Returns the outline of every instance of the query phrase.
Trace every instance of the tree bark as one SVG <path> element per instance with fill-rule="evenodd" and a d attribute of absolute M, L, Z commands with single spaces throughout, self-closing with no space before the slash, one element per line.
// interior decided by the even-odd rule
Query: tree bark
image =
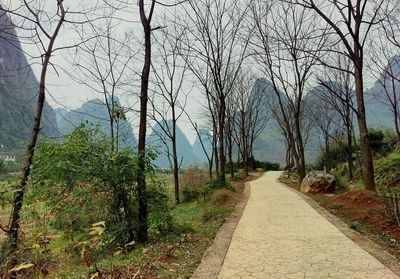
<path fill-rule="evenodd" d="M 138 234 L 137 238 L 139 243 L 146 243 L 148 240 L 148 208 L 146 184 L 146 153 L 145 149 L 146 145 L 147 119 L 148 90 L 151 65 L 151 24 L 150 24 L 155 4 L 155 0 L 152 1 L 149 18 L 145 15 L 144 0 L 139 0 L 139 9 L 141 21 L 143 27 L 144 35 L 145 58 L 141 78 L 140 105 L 140 117 L 138 143 L 138 163 L 137 178 L 138 200 L 139 207 L 138 208 Z"/>
<path fill-rule="evenodd" d="M 176 140 L 176 122 L 175 109 L 176 108 L 172 107 L 172 112 L 173 118 L 172 123 L 173 121 L 173 128 L 172 126 L 173 132 L 172 130 L 173 135 L 171 141 L 172 139 L 173 157 L 173 171 L 174 181 L 175 199 L 175 203 L 178 204 L 180 203 L 180 193 L 179 176 L 178 171 L 179 173 L 179 168 L 177 151 Z"/>
<path fill-rule="evenodd" d="M 355 57 L 355 82 L 357 101 L 357 117 L 359 126 L 360 138 L 361 147 L 363 156 L 362 159 L 362 171 L 363 181 L 365 188 L 372 191 L 376 191 L 375 186 L 374 175 L 373 158 L 372 153 L 366 120 L 365 106 L 364 102 L 363 89 L 363 76 L 362 72 L 363 62 L 361 57 Z"/>

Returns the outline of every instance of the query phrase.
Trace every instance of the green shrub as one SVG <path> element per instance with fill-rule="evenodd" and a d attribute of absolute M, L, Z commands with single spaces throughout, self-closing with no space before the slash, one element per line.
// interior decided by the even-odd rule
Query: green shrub
<path fill-rule="evenodd" d="M 216 190 L 223 189 L 227 189 L 233 191 L 235 190 L 231 184 L 226 181 L 224 182 L 220 180 L 222 179 L 218 177 L 208 181 L 205 191 L 206 195 L 208 193 L 210 193 Z"/>
<path fill-rule="evenodd" d="M 393 153 L 384 158 L 380 159 L 375 162 L 375 172 L 378 189 L 378 192 L 384 204 L 386 212 L 389 218 L 395 223 L 400 224 L 400 153 Z"/>
<path fill-rule="evenodd" d="M 246 178 L 245 171 L 243 168 L 239 168 L 235 173 L 235 177 L 233 178 L 238 179 L 242 179 Z"/>
<path fill-rule="evenodd" d="M 137 212 L 137 190 L 135 185 L 137 162 L 136 155 L 129 150 L 113 151 L 109 140 L 95 129 L 88 129 L 81 125 L 62 142 L 43 142 L 38 145 L 36 158 L 32 170 L 30 193 L 29 192 L 30 203 L 38 202 L 44 202 L 51 211 L 53 218 L 53 227 L 67 233 L 72 237 L 100 220 L 105 220 L 107 229 L 106 234 L 111 234 L 122 243 L 129 241 L 134 237 Z M 154 173 L 150 165 L 153 154 L 149 153 L 146 158 L 147 176 L 151 177 Z M 153 208 L 149 206 L 149 213 Z"/>
<path fill-rule="evenodd" d="M 342 176 L 335 175 L 336 183 L 336 191 L 337 193 L 341 193 L 345 192 L 349 190 L 349 188 L 347 184 L 343 178 L 342 177 Z"/>
<path fill-rule="evenodd" d="M 377 183 L 379 187 L 400 187 L 400 153 L 392 153 L 386 157 L 378 160 L 375 163 L 375 174 Z"/>
<path fill-rule="evenodd" d="M 152 177 L 148 182 L 148 192 L 147 190 L 149 213 L 148 219 L 149 225 L 149 230 L 150 236 L 156 239 L 164 235 L 166 235 L 172 232 L 174 226 L 173 222 L 173 218 L 170 212 L 171 209 L 166 186 L 164 182 L 156 177 Z"/>

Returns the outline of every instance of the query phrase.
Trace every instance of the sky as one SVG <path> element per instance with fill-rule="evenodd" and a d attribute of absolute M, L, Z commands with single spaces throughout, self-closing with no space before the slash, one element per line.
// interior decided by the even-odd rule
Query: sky
<path fill-rule="evenodd" d="M 55 108 L 61 108 L 74 109 L 79 107 L 85 102 L 91 99 L 104 97 L 90 88 L 75 81 L 70 75 L 79 73 L 72 65 L 74 53 L 74 49 L 69 50 L 56 51 L 52 59 L 56 69 L 50 67 L 47 78 L 47 101 Z M 143 65 L 142 29 L 136 1 L 127 1 L 135 4 L 128 6 L 124 5 L 124 11 L 115 12 L 114 17 L 119 19 L 112 20 L 114 24 L 118 24 L 115 36 L 121 37 L 128 31 L 133 32 L 132 47 L 137 49 L 138 54 L 130 61 L 131 68 L 136 72 L 135 82 L 128 88 L 124 89 L 125 92 L 117 94 L 123 106 L 131 108 L 137 112 L 131 112 L 127 114 L 136 136 L 138 132 L 138 98 L 140 73 Z M 183 90 L 191 93 L 187 99 L 186 109 L 190 114 L 194 121 L 201 123 L 201 114 L 203 97 L 199 89 L 193 86 L 193 78 L 190 76 L 186 76 Z M 57 36 L 56 47 L 74 45 L 79 39 L 77 31 L 73 29 L 71 24 L 64 24 L 58 37 Z M 70 11 L 92 10 L 93 6 L 106 6 L 102 0 L 68 0 L 64 2 L 65 7 Z M 33 56 L 37 56 L 37 47 L 31 44 L 25 44 L 22 39 L 22 44 L 24 49 L 28 54 L 28 59 L 37 77 L 40 75 L 40 66 L 37 58 L 30 58 L 29 55 Z M 183 130 L 191 143 L 195 140 L 196 134 L 187 118 L 183 115 L 178 122 L 179 127 Z M 158 19 L 164 18 L 170 12 L 165 8 L 158 5 L 154 19 L 155 24 Z M 54 14 L 53 8 L 55 1 L 47 0 L 39 0 L 50 14 Z M 9 7 L 17 4 L 18 1 L 12 0 L 1 0 L 2 3 Z M 96 16 L 109 13 L 109 9 L 105 8 L 105 13 L 104 10 L 96 12 Z M 94 24 L 100 27 L 104 25 L 104 21 L 99 20 Z M 68 19 L 82 19 L 81 15 L 77 16 L 73 15 Z M 153 56 L 157 55 L 155 47 L 153 48 Z M 155 86 L 150 85 L 151 89 L 155 89 Z M 150 121 L 150 126 L 155 124 Z M 182 98 L 181 103 L 185 102 Z"/>

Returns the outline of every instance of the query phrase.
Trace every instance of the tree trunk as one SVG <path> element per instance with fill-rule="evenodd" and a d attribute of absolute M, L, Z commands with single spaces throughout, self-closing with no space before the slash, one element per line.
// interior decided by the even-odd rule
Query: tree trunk
<path fill-rule="evenodd" d="M 298 148 L 297 151 L 298 149 L 297 169 L 299 177 L 299 183 L 301 183 L 305 177 L 306 173 L 305 168 L 305 159 L 304 148 L 303 139 L 301 133 L 300 120 L 300 116 L 298 113 L 296 116 L 295 114 L 295 119 L 296 139 L 296 143 Z"/>
<path fill-rule="evenodd" d="M 173 132 L 172 138 L 173 158 L 173 173 L 174 179 L 175 199 L 175 203 L 178 204 L 180 203 L 180 198 L 179 173 L 178 175 L 179 170 L 178 159 L 176 143 L 176 124 L 175 109 L 176 108 L 172 107 L 173 127 L 172 126 Z"/>
<path fill-rule="evenodd" d="M 362 171 L 363 181 L 365 188 L 372 191 L 376 191 L 375 186 L 374 176 L 373 159 L 372 153 L 366 120 L 365 106 L 364 102 L 363 89 L 363 80 L 362 69 L 363 65 L 362 58 L 358 57 L 355 64 L 355 84 L 357 100 L 357 109 L 358 113 L 357 116 L 360 134 L 360 140 L 362 152 Z"/>
<path fill-rule="evenodd" d="M 232 135 L 230 134 L 228 138 L 228 153 L 230 165 L 230 170 L 231 178 L 234 178 L 234 171 L 233 154 L 232 155 L 233 151 Z"/>
<path fill-rule="evenodd" d="M 214 129 L 215 131 L 213 135 L 213 145 L 215 160 L 215 170 L 218 177 L 220 172 L 219 167 L 219 161 L 218 148 L 217 135 L 217 131 L 218 130 Z"/>
<path fill-rule="evenodd" d="M 326 163 L 325 161 L 326 172 L 329 172 L 330 170 L 331 163 L 330 160 L 331 156 L 330 155 L 330 151 L 329 136 L 327 133 L 325 136 L 325 150 L 326 154 L 325 157 Z"/>
<path fill-rule="evenodd" d="M 347 149 L 348 147 L 347 153 L 347 157 L 349 173 L 349 180 L 352 180 L 354 176 L 353 172 L 353 155 L 352 136 L 352 129 L 350 120 L 350 116 L 348 113 L 347 120 L 348 118 L 347 125 Z M 348 111 L 349 113 L 351 112 L 349 111 Z"/>
<path fill-rule="evenodd" d="M 45 101 L 46 83 L 47 70 L 53 51 L 54 44 L 65 18 L 65 11 L 61 2 L 58 5 L 60 12 L 60 17 L 52 37 L 50 39 L 48 46 L 44 55 L 43 60 L 40 78 L 38 97 L 37 105 L 31 139 L 27 149 L 27 154 L 24 166 L 23 174 L 20 182 L 20 186 L 18 190 L 16 190 L 14 196 L 12 213 L 10 217 L 10 225 L 8 233 L 10 244 L 11 252 L 15 251 L 18 246 L 18 240 L 20 224 L 21 210 L 22 209 L 24 196 L 27 184 L 29 178 L 34 157 L 35 149 L 39 135 L 42 116 Z"/>
<path fill-rule="evenodd" d="M 224 143 L 225 139 L 224 130 L 223 128 L 225 124 L 225 112 L 226 110 L 224 100 L 220 100 L 221 104 L 220 106 L 219 117 L 219 129 L 218 140 L 219 146 L 218 144 L 219 154 L 219 179 L 220 187 L 225 187 L 226 183 L 225 168 L 226 163 L 225 152 L 225 145 Z"/>
<path fill-rule="evenodd" d="M 151 28 L 149 20 L 146 18 L 144 10 L 144 0 L 139 1 L 139 6 L 144 33 L 145 47 L 145 58 L 141 78 L 140 105 L 140 116 L 138 142 L 138 166 L 137 175 L 138 203 L 138 234 L 137 238 L 139 243 L 146 243 L 148 240 L 148 219 L 147 221 L 148 213 L 148 209 L 146 183 L 146 158 L 145 149 L 146 145 L 147 115 L 148 93 L 149 78 L 151 63 Z"/>

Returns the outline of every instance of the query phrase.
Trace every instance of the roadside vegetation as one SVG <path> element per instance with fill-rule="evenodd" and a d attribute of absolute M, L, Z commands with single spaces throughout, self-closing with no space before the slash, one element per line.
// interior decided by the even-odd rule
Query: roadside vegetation
<path fill-rule="evenodd" d="M 39 143 L 23 210 L 21 225 L 22 234 L 20 247 L 12 254 L 18 258 L 18 265 L 12 265 L 8 252 L 8 242 L 5 234 L 0 234 L 1 248 L 0 252 L 2 276 L 7 276 L 11 269 L 20 278 L 129 278 L 136 275 L 142 278 L 187 278 L 192 274 L 201 260 L 203 254 L 212 242 L 219 229 L 231 213 L 242 196 L 245 181 L 244 170 L 235 167 L 235 176 L 229 180 L 228 186 L 221 188 L 217 180 L 210 180 L 208 171 L 204 168 L 194 166 L 180 171 L 180 178 L 182 201 L 179 205 L 174 203 L 174 183 L 172 173 L 155 169 L 151 162 L 155 155 L 149 150 L 145 176 L 148 182 L 149 220 L 149 242 L 143 245 L 136 242 L 137 232 L 137 224 L 131 221 L 137 219 L 137 199 L 134 177 L 137 160 L 134 153 L 129 150 L 110 150 L 111 142 L 96 129 L 80 126 L 62 142 L 43 141 Z M 5 230 L 12 202 L 12 194 L 18 183 L 19 174 L 3 167 L 0 179 L 0 218 Z"/>

